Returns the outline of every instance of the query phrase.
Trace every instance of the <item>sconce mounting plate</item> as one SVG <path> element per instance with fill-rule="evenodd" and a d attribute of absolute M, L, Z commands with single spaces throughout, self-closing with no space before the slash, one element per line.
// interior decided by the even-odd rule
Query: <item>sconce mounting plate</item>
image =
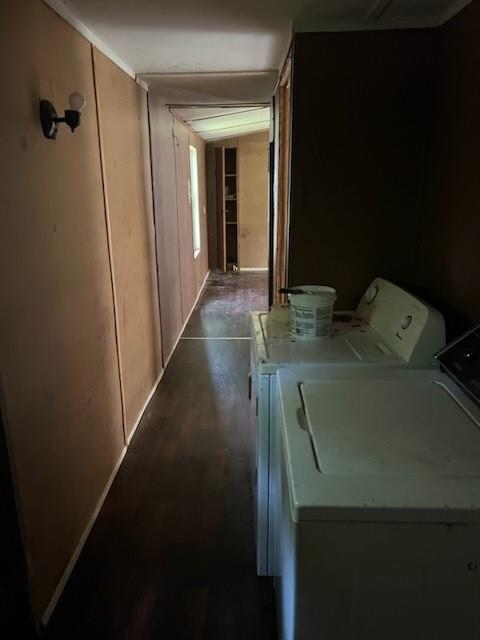
<path fill-rule="evenodd" d="M 51 139 L 56 139 L 58 129 L 57 124 L 57 113 L 53 105 L 50 101 L 46 100 L 40 100 L 39 111 L 42 129 L 44 134 L 46 138 Z"/>

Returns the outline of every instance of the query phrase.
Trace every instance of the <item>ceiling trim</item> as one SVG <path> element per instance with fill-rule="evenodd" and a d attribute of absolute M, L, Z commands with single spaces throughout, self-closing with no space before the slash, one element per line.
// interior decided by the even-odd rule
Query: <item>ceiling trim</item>
<path fill-rule="evenodd" d="M 270 122 L 270 118 L 262 120 L 252 123 L 245 123 L 233 125 L 219 127 L 215 129 L 210 129 L 205 131 L 199 132 L 195 132 L 201 135 L 203 134 L 207 135 L 214 134 L 215 136 L 217 132 L 228 131 L 228 130 L 244 128 L 252 126 L 259 126 L 268 128 Z"/>
<path fill-rule="evenodd" d="M 210 109 L 221 108 L 231 109 L 234 108 L 260 108 L 269 107 L 272 105 L 268 102 L 249 102 L 227 103 L 165 103 L 171 109 L 194 108 Z"/>
<path fill-rule="evenodd" d="M 212 136 L 208 135 L 203 136 L 199 134 L 205 142 L 210 143 L 214 143 L 223 140 L 233 139 L 237 139 L 256 134 L 265 132 L 268 133 L 269 127 L 262 126 L 261 128 L 251 128 L 247 130 L 242 131 L 218 133 Z"/>
<path fill-rule="evenodd" d="M 300 33 L 317 32 L 336 33 L 358 31 L 377 31 L 397 29 L 411 29 L 434 28 L 442 26 L 473 1 L 471 0 L 457 0 L 451 3 L 448 9 L 439 17 L 424 16 L 388 19 L 381 21 L 382 16 L 394 0 L 377 0 L 373 5 L 367 16 L 367 21 L 358 21 L 346 22 L 337 20 L 325 21 L 321 25 L 313 23 L 311 18 L 302 17 L 294 20 L 293 25 L 293 33 Z"/>
<path fill-rule="evenodd" d="M 266 108 L 262 106 L 258 106 L 254 107 L 249 107 L 245 109 L 233 112 L 229 109 L 229 113 L 222 113 L 214 115 L 204 116 L 200 116 L 196 118 L 191 117 L 184 121 L 189 123 L 196 122 L 202 122 L 206 120 L 211 120 L 220 118 L 224 118 L 227 116 L 231 116 L 240 115 L 244 113 L 252 113 L 259 110 Z M 232 108 L 235 109 L 235 107 Z"/>
<path fill-rule="evenodd" d="M 450 7 L 446 10 L 442 17 L 441 21 L 440 21 L 438 27 L 446 23 L 469 4 L 473 1 L 471 0 L 458 0 L 452 3 Z"/>
<path fill-rule="evenodd" d="M 263 70 L 229 71 L 210 71 L 188 72 L 140 72 L 138 75 L 147 82 L 150 80 L 165 80 L 189 78 L 195 78 L 203 76 L 208 77 L 227 77 L 236 76 L 240 77 L 259 76 L 268 76 L 272 74 L 278 74 L 278 69 L 261 69 Z M 58 1 L 56 0 L 47 0 L 50 1 Z"/>
<path fill-rule="evenodd" d="M 132 78 L 137 81 L 136 72 L 126 63 L 104 42 L 93 32 L 68 8 L 59 0 L 42 0 L 48 6 L 93 45 Z M 148 90 L 147 86 L 143 81 L 138 81 L 144 89 Z"/>
<path fill-rule="evenodd" d="M 324 21 L 322 25 L 312 25 L 311 19 L 303 18 L 294 22 L 294 33 L 336 33 L 398 30 L 432 28 L 436 27 L 443 23 L 439 19 L 429 18 L 420 19 L 418 18 L 400 18 L 383 22 L 371 21 L 373 22 L 344 22 L 336 20 L 329 21 Z M 441 20 L 443 21 L 443 15 Z"/>

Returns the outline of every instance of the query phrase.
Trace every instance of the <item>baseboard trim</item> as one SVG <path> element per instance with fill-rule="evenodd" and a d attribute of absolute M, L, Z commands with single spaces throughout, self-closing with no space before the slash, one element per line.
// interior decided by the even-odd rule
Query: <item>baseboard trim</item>
<path fill-rule="evenodd" d="M 170 353 L 166 359 L 164 364 L 164 368 L 166 369 L 176 349 L 188 323 L 206 286 L 208 278 L 210 274 L 210 270 L 208 270 L 206 275 L 195 300 L 191 309 L 174 344 Z"/>
<path fill-rule="evenodd" d="M 241 267 L 239 270 L 242 272 L 268 272 L 268 267 Z"/>
<path fill-rule="evenodd" d="M 106 484 L 94 510 L 70 559 L 44 612 L 41 618 L 41 622 L 43 626 L 47 625 L 63 592 L 66 585 L 98 516 L 125 456 L 127 451 L 127 446 L 125 446 L 122 451 Z"/>

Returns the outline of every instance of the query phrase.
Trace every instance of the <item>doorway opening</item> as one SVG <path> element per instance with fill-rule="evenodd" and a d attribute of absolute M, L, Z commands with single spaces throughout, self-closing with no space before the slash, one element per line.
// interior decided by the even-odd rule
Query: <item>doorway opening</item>
<path fill-rule="evenodd" d="M 171 111 L 204 139 L 206 143 L 207 217 L 208 225 L 209 265 L 211 272 L 221 273 L 256 272 L 268 272 L 269 240 L 269 152 L 271 133 L 271 112 L 269 103 L 256 104 L 194 105 L 170 105 Z M 194 245 L 196 217 L 194 189 L 195 157 L 191 156 L 191 197 Z"/>

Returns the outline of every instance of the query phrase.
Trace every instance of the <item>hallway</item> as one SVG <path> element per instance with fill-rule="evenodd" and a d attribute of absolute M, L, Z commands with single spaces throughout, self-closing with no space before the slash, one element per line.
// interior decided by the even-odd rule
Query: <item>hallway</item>
<path fill-rule="evenodd" d="M 248 399 L 249 340 L 239 339 L 248 337 L 248 311 L 267 307 L 267 275 L 263 273 L 212 274 L 162 380 L 142 420 L 92 532 L 48 628 L 48 639 L 98 637 L 115 640 L 162 638 L 220 640 L 267 640 L 274 637 L 274 609 L 271 582 L 256 577 L 252 501 L 254 439 Z"/>

